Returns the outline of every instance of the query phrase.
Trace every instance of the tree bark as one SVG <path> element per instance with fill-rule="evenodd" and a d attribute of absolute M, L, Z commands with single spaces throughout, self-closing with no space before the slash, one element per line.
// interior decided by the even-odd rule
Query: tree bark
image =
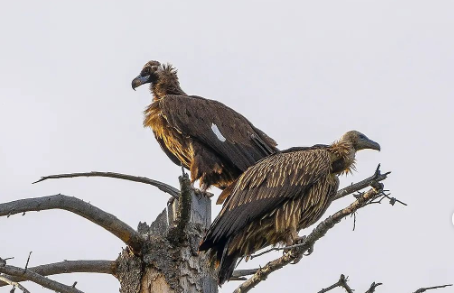
<path fill-rule="evenodd" d="M 198 253 L 198 246 L 206 230 L 211 222 L 211 206 L 210 199 L 205 196 L 196 194 L 190 184 L 188 176 L 180 177 L 181 196 L 168 207 L 168 211 L 164 210 L 149 227 L 146 223 L 139 223 L 138 231 L 145 239 L 141 255 L 133 254 L 127 247 L 119 257 L 116 275 L 121 284 L 120 293 L 150 293 L 154 292 L 171 293 L 187 292 L 192 293 L 218 293 L 215 271 L 205 256 Z"/>

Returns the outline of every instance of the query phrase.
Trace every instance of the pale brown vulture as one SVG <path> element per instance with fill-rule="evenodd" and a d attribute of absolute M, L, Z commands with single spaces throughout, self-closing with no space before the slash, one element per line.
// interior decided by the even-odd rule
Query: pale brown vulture
<path fill-rule="evenodd" d="M 212 259 L 219 267 L 219 285 L 230 279 L 239 257 L 247 256 L 266 246 L 280 244 L 291 245 L 298 237 L 298 231 L 315 223 L 323 214 L 330 204 L 338 189 L 339 184 L 338 175 L 349 172 L 354 168 L 356 151 L 367 149 L 380 150 L 380 145 L 369 139 L 362 133 L 355 131 L 349 131 L 341 139 L 331 145 L 318 145 L 307 148 L 293 148 L 270 156 L 261 160 L 242 174 L 238 179 L 222 192 L 221 196 L 227 198 L 220 213 L 210 227 L 199 249 L 203 251 L 208 250 Z"/>

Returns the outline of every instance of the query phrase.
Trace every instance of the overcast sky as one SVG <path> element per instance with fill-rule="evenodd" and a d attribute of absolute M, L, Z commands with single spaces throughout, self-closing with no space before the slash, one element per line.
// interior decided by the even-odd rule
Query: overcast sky
<path fill-rule="evenodd" d="M 85 178 L 50 181 L 35 185 L 29 184 L 43 175 L 87 171 L 112 171 L 145 176 L 177 186 L 180 170 L 161 151 L 150 130 L 142 127 L 142 110 L 152 101 L 147 87 L 131 90 L 131 81 L 149 59 L 170 62 L 178 68 L 182 87 L 187 92 L 223 102 L 244 115 L 278 142 L 280 148 L 333 142 L 348 130 L 357 129 L 382 144 L 382 152 L 365 151 L 358 154 L 357 174 L 341 178 L 342 186 L 371 175 L 379 162 L 383 171 L 394 172 L 384 185 L 409 206 L 374 205 L 360 211 L 357 217 L 356 231 L 352 232 L 353 221 L 349 217 L 316 244 L 314 254 L 273 274 L 256 288 L 255 292 L 275 292 L 284 286 L 287 292 L 315 292 L 337 281 L 341 273 L 350 276 L 351 286 L 363 293 L 373 281 L 385 283 L 376 292 L 411 292 L 420 287 L 454 282 L 454 228 L 451 218 L 454 211 L 454 197 L 451 185 L 454 109 L 454 1 L 346 1 L 226 1 L 222 2 L 113 1 L 5 1 L 0 12 L 0 202 L 60 193 L 79 197 L 118 217 L 133 227 L 140 221 L 151 222 L 165 206 L 169 196 L 150 186 L 110 179 Z M 115 259 L 123 246 L 122 242 L 106 231 L 80 217 L 64 211 L 45 211 L 0 219 L 0 257 L 16 257 L 10 264 L 24 267 L 29 250 L 33 252 L 29 266 L 74 259 Z M 111 275 L 72 274 L 53 277 L 69 285 L 78 280 L 78 288 L 87 292 L 118 292 L 119 284 Z M 254 267 L 280 255 L 276 253 L 242 264 L 241 268 Z M 354 200 L 349 197 L 330 206 L 326 217 Z M 230 281 L 219 292 L 230 292 L 240 283 Z M 33 293 L 49 292 L 39 286 L 25 283 Z M 0 292 L 9 292 L 10 288 L 2 287 Z M 312 227 L 299 233 L 310 233 Z M 453 288 L 439 292 L 454 292 Z"/>

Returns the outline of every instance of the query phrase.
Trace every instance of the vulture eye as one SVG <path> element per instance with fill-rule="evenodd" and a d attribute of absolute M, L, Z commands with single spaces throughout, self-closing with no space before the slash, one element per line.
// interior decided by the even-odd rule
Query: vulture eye
<path fill-rule="evenodd" d="M 148 75 L 150 71 L 150 69 L 151 68 L 147 67 L 143 69 L 141 73 L 142 77 L 144 75 Z"/>
<path fill-rule="evenodd" d="M 364 139 L 367 137 L 365 135 L 361 134 L 359 136 L 360 139 Z"/>

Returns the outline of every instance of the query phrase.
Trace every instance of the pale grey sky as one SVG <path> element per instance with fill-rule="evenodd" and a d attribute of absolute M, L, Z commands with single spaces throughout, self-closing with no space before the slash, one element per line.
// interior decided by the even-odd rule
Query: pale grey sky
<path fill-rule="evenodd" d="M 358 129 L 381 144 L 382 152 L 365 151 L 358 154 L 358 173 L 341 179 L 342 186 L 371 175 L 378 163 L 382 163 L 382 170 L 394 172 L 385 183 L 388 189 L 408 206 L 375 205 L 358 212 L 356 232 L 352 232 L 352 219 L 346 219 L 317 244 L 313 255 L 272 275 L 256 288 L 255 292 L 273 292 L 285 286 L 287 292 L 315 292 L 336 281 L 341 273 L 350 276 L 352 286 L 362 293 L 374 281 L 385 283 L 377 292 L 411 292 L 419 287 L 454 282 L 454 227 L 451 220 L 454 209 L 450 170 L 454 160 L 451 154 L 454 97 L 454 2 L 450 1 L 258 1 L 191 2 L 145 1 L 10 1 L 3 3 L 0 13 L 0 202 L 59 193 L 79 197 L 115 215 L 135 228 L 139 221 L 151 222 L 165 206 L 168 196 L 149 186 L 110 179 L 72 179 L 29 184 L 43 175 L 94 170 L 113 171 L 150 177 L 176 186 L 180 170 L 161 151 L 150 130 L 142 128 L 142 111 L 152 98 L 145 86 L 134 92 L 129 85 L 144 63 L 152 59 L 172 63 L 178 68 L 182 87 L 186 92 L 221 101 L 248 117 L 253 123 L 278 141 L 280 148 L 332 142 L 348 130 Z M 24 266 L 28 253 L 32 249 L 31 266 L 70 259 L 115 259 L 123 244 L 108 232 L 73 214 L 61 211 L 45 211 L 0 219 L 0 257 L 15 257 L 10 264 Z M 75 274 L 54 277 L 68 285 L 78 280 L 78 287 L 87 292 L 118 292 L 119 284 L 112 276 Z M 254 267 L 276 257 L 277 253 L 240 266 Z M 352 201 L 350 197 L 332 205 L 326 216 Z M 230 292 L 240 283 L 230 282 L 222 287 L 221 292 Z M 47 292 L 44 288 L 26 283 L 33 293 Z M 5 286 L 0 292 L 10 292 Z M 454 292 L 453 288 L 439 292 Z"/>

